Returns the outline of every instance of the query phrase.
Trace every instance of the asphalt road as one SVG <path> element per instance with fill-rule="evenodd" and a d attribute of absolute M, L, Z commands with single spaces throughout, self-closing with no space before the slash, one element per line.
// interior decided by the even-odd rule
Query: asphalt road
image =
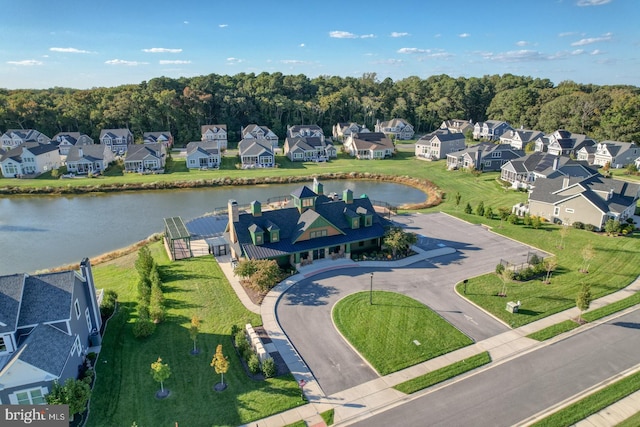
<path fill-rule="evenodd" d="M 631 313 L 544 347 L 442 388 L 353 425 L 360 426 L 418 425 L 429 426 L 488 426 L 492 427 L 517 425 L 524 420 L 601 382 L 640 363 L 640 308 Z"/>
<path fill-rule="evenodd" d="M 454 285 L 463 279 L 492 271 L 502 257 L 514 263 L 524 261 L 531 248 L 489 232 L 485 229 L 442 214 L 424 215 L 416 215 L 400 218 L 407 229 L 423 236 L 423 245 L 433 247 L 442 244 L 456 248 L 456 253 L 417 263 L 405 268 L 387 269 L 350 268 L 331 271 L 306 279 L 291 287 L 283 296 L 277 306 L 276 312 L 280 325 L 317 380 L 326 395 L 330 395 L 379 377 L 342 338 L 334 328 L 331 318 L 332 307 L 340 299 L 352 293 L 370 290 L 370 272 L 374 272 L 373 286 L 375 290 L 387 290 L 401 293 L 422 302 L 437 312 L 476 342 L 509 330 L 504 325 L 458 296 L 454 291 Z"/>

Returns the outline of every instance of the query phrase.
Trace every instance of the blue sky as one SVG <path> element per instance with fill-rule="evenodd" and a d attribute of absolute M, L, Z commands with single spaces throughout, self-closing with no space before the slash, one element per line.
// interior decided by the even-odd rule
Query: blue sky
<path fill-rule="evenodd" d="M 467 77 L 509 73 L 550 79 L 555 85 L 566 79 L 581 83 L 640 85 L 640 0 L 400 0 L 385 2 L 382 8 L 378 2 L 354 0 L 295 1 L 285 0 L 181 0 L 0 0 L 3 19 L 0 41 L 0 88 L 46 88 L 57 86 L 80 88 L 134 84 L 160 76 L 175 78 L 211 74 L 261 73 L 304 74 L 312 78 L 319 75 L 358 76 L 374 71 L 380 80 L 388 77 L 397 80 L 414 75 L 423 78 L 439 74 Z"/>

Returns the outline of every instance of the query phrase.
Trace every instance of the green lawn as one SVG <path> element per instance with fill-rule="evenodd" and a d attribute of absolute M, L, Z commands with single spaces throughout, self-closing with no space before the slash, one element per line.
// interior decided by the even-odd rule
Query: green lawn
<path fill-rule="evenodd" d="M 236 425 L 246 423 L 302 404 L 297 383 L 290 375 L 265 381 L 253 381 L 246 376 L 230 340 L 231 325 L 261 324 L 261 318 L 244 308 L 213 258 L 207 257 L 169 263 L 161 245 L 157 242 L 151 246 L 154 257 L 161 268 L 168 310 L 167 320 L 159 324 L 154 335 L 144 341 L 136 340 L 132 334 L 132 323 L 135 319 L 136 273 L 133 266 L 137 253 L 93 267 L 95 281 L 99 288 L 114 289 L 118 293 L 120 307 L 115 317 L 110 320 L 104 336 L 103 347 L 97 365 L 97 379 L 93 393 L 88 426 L 130 426 L 134 420 L 140 426 L 157 426 L 177 422 L 181 425 Z M 163 384 L 172 392 L 168 399 L 158 400 L 153 396 L 160 386 L 150 376 L 150 366 L 159 357 L 168 363 L 173 375 Z M 230 361 L 230 368 L 224 379 L 229 387 L 223 392 L 214 392 L 211 387 L 221 379 L 209 365 L 218 343 L 223 344 L 223 351 Z M 201 333 L 197 341 L 202 353 L 195 356 L 190 355 L 193 344 L 189 337 L 188 327 L 193 314 L 202 318 Z"/>
<path fill-rule="evenodd" d="M 640 264 L 636 261 L 640 250 L 640 234 L 624 237 L 613 237 L 582 230 L 571 229 L 563 244 L 563 248 L 559 249 L 560 238 L 559 227 L 546 223 L 539 231 L 520 225 L 503 224 L 501 229 L 499 220 L 486 220 L 482 222 L 492 225 L 495 231 L 506 236 L 531 245 L 556 255 L 558 262 L 558 267 L 552 275 L 550 284 L 544 284 L 540 278 L 524 282 L 511 282 L 507 288 L 507 298 L 497 296 L 502 287 L 502 282 L 494 273 L 469 279 L 465 296 L 514 328 L 575 306 L 576 297 L 582 285 L 586 283 L 591 285 L 591 291 L 594 299 L 616 291 L 629 285 L 640 273 Z M 588 243 L 592 244 L 595 250 L 596 257 L 591 261 L 588 275 L 579 271 L 582 263 L 581 250 Z M 522 303 L 519 313 L 513 314 L 505 311 L 506 301 L 518 301 Z M 458 290 L 462 293 L 462 284 L 458 284 Z"/>
<path fill-rule="evenodd" d="M 640 412 L 637 412 L 636 414 L 630 417 L 619 424 L 615 427 L 636 427 L 640 425 Z"/>
<path fill-rule="evenodd" d="M 340 332 L 382 376 L 433 358 L 471 344 L 472 340 L 463 334 L 423 304 L 409 297 L 392 292 L 376 291 L 373 294 L 373 305 L 370 305 L 370 292 L 361 292 L 350 295 L 341 300 L 334 306 L 332 314 L 335 323 Z"/>
<path fill-rule="evenodd" d="M 428 373 L 399 384 L 393 388 L 404 393 L 409 394 L 432 386 L 482 366 L 491 362 L 491 358 L 488 352 L 484 352 L 468 358 Z"/>

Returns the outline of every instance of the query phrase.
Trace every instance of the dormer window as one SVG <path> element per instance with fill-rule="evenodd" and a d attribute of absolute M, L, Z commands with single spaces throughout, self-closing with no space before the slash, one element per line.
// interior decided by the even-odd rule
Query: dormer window
<path fill-rule="evenodd" d="M 302 206 L 305 207 L 313 207 L 313 199 L 309 198 L 307 199 L 302 199 Z"/>
<path fill-rule="evenodd" d="M 5 337 L 1 336 L 0 337 L 0 354 L 6 352 L 7 352 L 7 345 L 5 341 Z"/>

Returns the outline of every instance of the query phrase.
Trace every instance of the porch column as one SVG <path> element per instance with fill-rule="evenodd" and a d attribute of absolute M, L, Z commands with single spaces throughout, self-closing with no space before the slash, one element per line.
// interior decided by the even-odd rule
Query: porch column
<path fill-rule="evenodd" d="M 300 253 L 295 253 L 294 256 L 294 262 L 295 264 L 299 264 L 300 263 L 300 259 L 301 259 Z"/>

